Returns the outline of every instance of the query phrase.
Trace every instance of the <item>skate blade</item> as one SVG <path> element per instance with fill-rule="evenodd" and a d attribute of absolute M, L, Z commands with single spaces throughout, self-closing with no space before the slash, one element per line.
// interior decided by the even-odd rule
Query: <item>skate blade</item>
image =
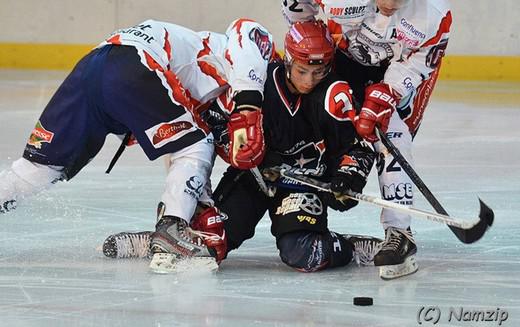
<path fill-rule="evenodd" d="M 151 272 L 159 274 L 186 273 L 184 272 L 195 273 L 210 273 L 218 271 L 218 265 L 216 261 L 213 257 L 192 257 L 179 259 L 174 254 L 166 253 L 156 253 L 152 258 L 149 267 Z"/>
<path fill-rule="evenodd" d="M 105 258 L 114 259 L 126 259 L 130 260 L 137 259 L 150 259 L 152 256 L 152 254 L 150 250 L 144 255 L 140 254 L 135 255 L 131 255 L 123 257 L 122 257 L 118 255 L 116 257 L 112 257 L 105 254 L 103 250 L 103 244 L 96 246 L 95 251 L 103 254 Z"/>
<path fill-rule="evenodd" d="M 390 280 L 409 275 L 415 273 L 418 269 L 418 265 L 415 259 L 415 255 L 407 257 L 403 264 L 394 265 L 380 266 L 380 271 L 379 276 L 384 280 Z"/>

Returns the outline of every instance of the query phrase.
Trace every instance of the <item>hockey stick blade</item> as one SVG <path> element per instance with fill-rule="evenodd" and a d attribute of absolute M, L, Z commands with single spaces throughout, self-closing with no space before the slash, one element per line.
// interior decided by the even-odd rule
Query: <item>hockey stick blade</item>
<path fill-rule="evenodd" d="M 468 244 L 474 243 L 479 240 L 485 233 L 490 226 L 492 226 L 494 219 L 494 213 L 490 207 L 488 206 L 479 198 L 480 208 L 479 217 L 479 221 L 476 225 L 469 229 L 462 229 L 452 226 L 448 226 L 461 242 Z"/>
<path fill-rule="evenodd" d="M 492 224 L 494 215 L 491 209 L 480 200 L 481 206 L 481 211 L 479 215 L 479 220 L 475 222 L 471 222 L 454 218 L 446 215 L 434 213 L 409 207 L 396 203 L 388 201 L 375 197 L 354 192 L 350 192 L 344 195 L 352 199 L 374 204 L 381 207 L 393 210 L 404 212 L 428 220 L 446 224 L 453 229 L 457 237 L 464 243 L 473 243 L 482 237 L 486 231 L 488 227 Z M 279 172 L 281 176 L 325 192 L 331 192 L 329 184 L 306 176 L 292 174 L 292 173 L 282 169 Z"/>

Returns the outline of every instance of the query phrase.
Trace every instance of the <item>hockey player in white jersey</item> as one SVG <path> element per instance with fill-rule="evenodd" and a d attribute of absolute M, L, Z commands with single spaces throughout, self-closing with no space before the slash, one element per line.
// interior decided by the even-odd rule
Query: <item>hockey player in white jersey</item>
<path fill-rule="evenodd" d="M 406 205 L 413 205 L 413 190 L 411 180 L 378 140 L 374 130 L 377 125 L 393 142 L 407 160 L 412 163 L 412 141 L 418 130 L 438 76 L 442 58 L 447 46 L 452 19 L 448 0 L 282 0 L 283 15 L 288 22 L 312 20 L 321 12 L 327 17 L 329 29 L 335 40 L 339 50 L 335 62 L 336 72 L 349 83 L 353 90 L 359 113 L 356 128 L 360 135 L 373 143 L 380 156 L 378 167 L 380 189 L 383 198 Z M 380 268 L 381 278 L 390 279 L 413 273 L 419 269 L 414 259 L 417 248 L 410 229 L 411 216 L 384 209 L 380 218 L 386 233 L 386 241 L 374 261 Z"/>
<path fill-rule="evenodd" d="M 165 190 L 161 197 L 160 214 L 152 240 L 152 251 L 173 253 L 180 256 L 216 256 L 216 252 L 204 245 L 204 236 L 193 232 L 188 226 L 211 173 L 214 157 L 213 137 L 200 115 L 207 105 L 225 91 L 232 93 L 235 105 L 228 127 L 231 138 L 229 160 L 236 168 L 247 169 L 256 166 L 262 159 L 265 149 L 263 138 L 261 107 L 267 64 L 275 52 L 271 34 L 261 25 L 251 20 L 239 19 L 231 24 L 225 34 L 210 32 L 196 32 L 174 24 L 150 20 L 129 28 L 117 30 L 78 63 L 56 92 L 44 110 L 29 138 L 22 157 L 14 162 L 11 168 L 0 173 L 0 213 L 13 210 L 22 199 L 46 189 L 58 181 L 71 179 L 100 151 L 107 134 L 126 135 L 125 140 L 135 139 L 151 161 L 166 154 L 170 158 Z"/>

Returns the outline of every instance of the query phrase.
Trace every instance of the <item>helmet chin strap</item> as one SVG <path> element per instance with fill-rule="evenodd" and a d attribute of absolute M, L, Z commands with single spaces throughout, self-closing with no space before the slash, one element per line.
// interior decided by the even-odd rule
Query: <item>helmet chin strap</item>
<path fill-rule="evenodd" d="M 298 90 L 296 86 L 294 84 L 291 79 L 291 72 L 290 74 L 292 63 L 285 63 L 286 76 L 286 80 L 288 83 L 290 87 L 289 89 L 291 92 L 292 93 L 296 95 L 300 95 L 301 94 Z M 290 89 L 294 89 L 294 92 Z"/>
<path fill-rule="evenodd" d="M 289 77 L 287 79 L 289 84 L 291 85 L 294 90 L 294 94 L 296 95 L 300 95 L 301 94 L 293 83 Z"/>

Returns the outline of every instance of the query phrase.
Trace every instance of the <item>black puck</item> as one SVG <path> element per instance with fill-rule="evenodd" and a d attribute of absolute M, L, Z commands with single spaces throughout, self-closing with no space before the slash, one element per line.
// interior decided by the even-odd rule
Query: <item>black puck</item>
<path fill-rule="evenodd" d="M 353 304 L 359 306 L 368 306 L 373 305 L 373 298 L 369 297 L 354 297 L 353 300 Z"/>

